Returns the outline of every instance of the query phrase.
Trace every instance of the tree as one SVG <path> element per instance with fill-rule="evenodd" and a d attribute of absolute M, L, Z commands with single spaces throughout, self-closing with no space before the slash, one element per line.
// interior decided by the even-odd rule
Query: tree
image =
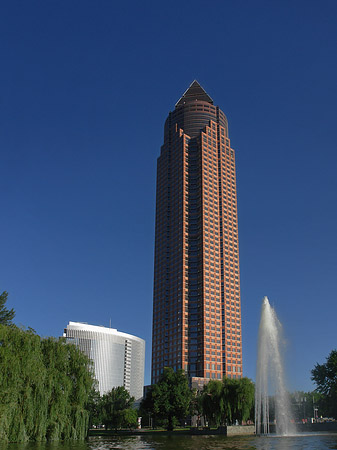
<path fill-rule="evenodd" d="M 26 331 L 16 327 L 0 325 L 0 442 L 24 442 L 29 440 L 33 441 L 83 439 L 87 436 L 89 414 L 87 406 L 94 379 L 89 359 L 74 345 L 66 344 L 64 340 L 57 340 L 52 338 L 42 339 L 31 329 Z"/>
<path fill-rule="evenodd" d="M 101 409 L 101 399 L 99 391 L 97 389 L 97 382 L 95 379 L 95 384 L 92 389 L 89 395 L 87 406 L 87 409 L 89 413 L 89 428 L 102 424 Z"/>
<path fill-rule="evenodd" d="M 117 429 L 123 427 L 129 427 L 136 424 L 137 420 L 137 414 L 135 410 L 133 410 L 134 397 L 131 397 L 128 391 L 122 386 L 114 388 L 110 391 L 102 396 L 100 410 L 101 408 L 101 413 L 102 421 L 106 428 L 113 428 Z"/>
<path fill-rule="evenodd" d="M 295 421 L 300 422 L 304 419 L 315 416 L 314 410 L 319 409 L 319 415 L 330 415 L 325 411 L 324 400 L 324 396 L 316 391 L 308 392 L 300 391 L 296 391 L 290 394 L 290 398 L 292 409 L 294 415 Z"/>
<path fill-rule="evenodd" d="M 224 378 L 223 381 L 211 380 L 204 388 L 201 395 L 201 408 L 203 414 L 211 425 L 216 426 L 237 421 L 241 423 L 253 417 L 254 397 L 255 393 L 254 384 L 247 378 L 237 379 Z"/>
<path fill-rule="evenodd" d="M 154 409 L 153 410 L 154 417 L 164 420 L 168 431 L 172 431 L 177 421 L 185 419 L 190 411 L 192 397 L 192 393 L 188 385 L 188 381 L 184 371 L 180 370 L 174 372 L 172 368 L 165 368 L 158 383 L 152 386 L 148 394 L 148 397 L 143 404 L 147 404 Z"/>
<path fill-rule="evenodd" d="M 121 414 L 122 416 L 122 423 L 124 427 L 131 428 L 136 428 L 138 425 L 138 417 L 137 410 L 136 410 L 132 408 L 128 408 L 128 409 L 123 410 Z"/>
<path fill-rule="evenodd" d="M 317 386 L 316 391 L 324 396 L 324 405 L 329 416 L 331 416 L 337 419 L 337 350 L 332 350 L 327 359 L 325 364 L 316 364 L 313 370 L 311 371 L 312 375 L 312 379 Z"/>
<path fill-rule="evenodd" d="M 236 407 L 237 409 L 236 400 L 236 392 L 237 380 L 236 380 L 230 378 L 224 377 L 222 382 L 223 386 L 223 401 L 224 415 L 227 425 L 231 423 L 235 420 L 234 417 L 236 413 Z"/>
<path fill-rule="evenodd" d="M 254 418 L 255 389 L 253 381 L 245 377 L 238 380 L 231 380 L 237 382 L 232 385 L 233 392 L 232 409 L 232 420 L 241 423 L 248 420 Z"/>
<path fill-rule="evenodd" d="M 223 382 L 216 380 L 211 380 L 205 385 L 201 394 L 201 411 L 207 420 L 209 424 L 217 427 L 225 422 L 225 417 L 224 405 L 223 386 Z"/>
<path fill-rule="evenodd" d="M 139 416 L 142 417 L 142 425 L 143 427 L 147 423 L 149 427 L 153 425 L 152 421 L 154 408 L 152 394 L 152 390 L 153 386 L 151 386 L 147 391 L 146 395 L 141 401 L 138 413 Z"/>
<path fill-rule="evenodd" d="M 0 296 L 0 324 L 5 325 L 7 326 L 12 324 L 12 320 L 13 320 L 15 316 L 15 312 L 13 308 L 9 310 L 6 308 L 5 304 L 8 298 L 8 294 L 5 290 Z"/>

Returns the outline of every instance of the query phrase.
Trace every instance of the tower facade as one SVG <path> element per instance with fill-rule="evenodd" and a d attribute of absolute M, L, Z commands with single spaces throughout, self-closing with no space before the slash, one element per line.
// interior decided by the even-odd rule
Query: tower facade
<path fill-rule="evenodd" d="M 242 375 L 242 353 L 240 287 L 235 153 L 230 145 L 227 118 L 196 80 L 194 81 L 176 104 L 174 111 L 170 112 L 164 126 L 164 141 L 157 164 L 156 212 L 152 356 L 152 384 L 157 382 L 165 366 L 185 370 L 191 380 L 205 382 L 210 379 L 221 379 L 225 376 L 239 379 Z"/>

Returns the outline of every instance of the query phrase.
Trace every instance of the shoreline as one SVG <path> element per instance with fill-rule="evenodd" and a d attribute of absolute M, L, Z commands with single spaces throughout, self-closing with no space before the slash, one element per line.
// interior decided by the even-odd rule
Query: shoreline
<path fill-rule="evenodd" d="M 89 430 L 88 436 L 121 436 L 144 435 L 164 435 L 170 436 L 174 435 L 197 436 L 213 436 L 211 435 L 218 436 L 220 435 L 225 436 L 255 436 L 255 426 L 248 426 L 223 426 L 216 429 L 202 428 L 189 428 L 170 431 L 159 429 L 149 429 L 127 430 L 114 430 L 92 429 Z"/>

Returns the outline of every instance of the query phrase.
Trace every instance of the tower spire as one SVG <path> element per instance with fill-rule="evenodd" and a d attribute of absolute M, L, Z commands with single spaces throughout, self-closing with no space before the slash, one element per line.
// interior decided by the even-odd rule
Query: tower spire
<path fill-rule="evenodd" d="M 213 100 L 212 99 L 201 86 L 197 80 L 194 80 L 176 104 L 176 107 L 184 104 L 190 102 L 196 101 L 198 100 L 206 102 L 213 104 Z"/>

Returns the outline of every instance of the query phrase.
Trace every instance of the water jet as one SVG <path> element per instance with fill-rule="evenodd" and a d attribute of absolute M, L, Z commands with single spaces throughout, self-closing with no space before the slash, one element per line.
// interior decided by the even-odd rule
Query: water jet
<path fill-rule="evenodd" d="M 275 418 L 276 434 L 281 435 L 291 435 L 296 433 L 295 425 L 291 421 L 291 412 L 288 392 L 285 385 L 284 366 L 282 355 L 283 340 L 282 335 L 282 326 L 278 318 L 275 311 L 271 306 L 267 297 L 264 297 L 262 302 L 261 315 L 258 337 L 258 351 L 256 377 L 255 406 L 255 423 L 257 435 L 270 433 L 269 406 L 269 399 L 272 392 L 274 392 L 275 400 Z"/>

